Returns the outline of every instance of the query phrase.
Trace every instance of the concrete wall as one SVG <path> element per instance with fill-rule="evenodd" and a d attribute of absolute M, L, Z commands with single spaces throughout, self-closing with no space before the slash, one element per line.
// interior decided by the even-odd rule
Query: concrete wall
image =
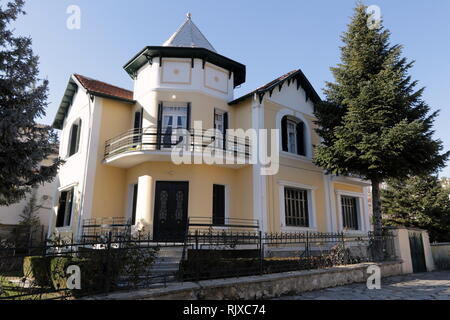
<path fill-rule="evenodd" d="M 428 271 L 433 271 L 435 268 L 428 235 L 427 231 L 419 229 L 416 229 L 401 227 L 398 228 L 392 228 L 391 230 L 395 238 L 394 243 L 397 258 L 402 259 L 402 272 L 406 274 L 409 273 L 413 273 L 413 268 L 411 255 L 411 251 L 409 239 L 409 232 L 416 232 L 421 234 L 423 243 L 426 266 Z"/>
<path fill-rule="evenodd" d="M 99 299 L 158 300 L 171 300 L 175 299 L 188 300 L 242 300 L 265 299 L 275 298 L 285 295 L 289 295 L 359 282 L 366 282 L 369 275 L 367 272 L 369 266 L 376 265 L 373 263 L 365 263 L 361 264 L 337 267 L 327 269 L 291 272 L 249 277 L 201 281 L 196 283 L 189 282 L 166 288 L 151 290 L 143 290 L 126 293 L 116 293 L 99 297 Z M 387 277 L 402 274 L 401 263 L 398 261 L 379 263 L 378 265 L 381 269 L 381 277 Z"/>
<path fill-rule="evenodd" d="M 433 243 L 435 244 L 431 244 L 431 250 L 435 265 L 436 269 L 450 269 L 450 243 Z"/>

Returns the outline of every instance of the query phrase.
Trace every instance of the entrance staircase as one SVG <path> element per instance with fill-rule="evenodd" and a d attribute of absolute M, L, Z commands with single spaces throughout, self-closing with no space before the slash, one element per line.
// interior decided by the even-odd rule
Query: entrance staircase
<path fill-rule="evenodd" d="M 183 253 L 183 246 L 161 246 L 155 261 L 150 270 L 153 277 L 155 277 L 154 282 L 156 287 L 158 285 L 163 285 L 169 282 L 176 282 L 176 273 L 178 272 Z"/>

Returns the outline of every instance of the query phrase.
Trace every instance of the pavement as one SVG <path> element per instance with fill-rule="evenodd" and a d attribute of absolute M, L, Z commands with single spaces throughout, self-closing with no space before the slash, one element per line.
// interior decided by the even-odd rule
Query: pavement
<path fill-rule="evenodd" d="M 396 276 L 385 278 L 381 280 L 381 289 L 377 289 L 369 290 L 365 283 L 354 284 L 303 293 L 298 295 L 281 297 L 279 300 L 450 300 L 450 269 L 449 271 L 431 272 Z"/>

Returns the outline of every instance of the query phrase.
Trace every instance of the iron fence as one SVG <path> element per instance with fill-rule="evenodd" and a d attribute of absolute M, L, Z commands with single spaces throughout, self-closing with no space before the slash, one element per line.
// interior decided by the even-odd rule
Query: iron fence
<path fill-rule="evenodd" d="M 373 253 L 376 244 L 382 243 L 383 256 L 377 260 L 391 260 L 395 259 L 393 236 L 387 232 L 381 237 L 375 238 L 372 233 L 355 235 L 342 233 L 263 233 L 259 231 L 197 230 L 187 232 L 183 243 L 166 241 L 160 242 L 154 241 L 153 235 L 148 233 L 126 234 L 119 237 L 110 230 L 106 237 L 83 238 L 81 242 L 75 242 L 71 239 L 57 238 L 38 246 L 21 248 L 1 243 L 0 248 L 0 299 L 69 299 L 86 295 L 106 294 L 112 291 L 160 287 L 174 281 L 188 281 L 267 274 L 280 272 L 327 268 L 339 265 L 352 264 L 376 260 Z M 70 265 L 79 265 L 81 272 L 82 290 L 68 290 L 66 268 Z"/>
<path fill-rule="evenodd" d="M 181 132 L 178 129 L 164 128 L 153 127 L 131 129 L 113 138 L 106 141 L 104 157 L 106 159 L 124 153 L 131 152 L 168 150 L 183 143 L 189 152 L 202 152 L 207 148 L 211 151 L 224 156 L 231 156 L 243 159 L 247 161 L 251 158 L 251 147 L 249 138 L 225 134 L 218 135 L 214 132 L 208 130 L 192 129 Z"/>

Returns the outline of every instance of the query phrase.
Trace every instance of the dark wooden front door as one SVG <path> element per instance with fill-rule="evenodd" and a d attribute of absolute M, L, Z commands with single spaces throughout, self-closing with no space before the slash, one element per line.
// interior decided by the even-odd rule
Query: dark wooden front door
<path fill-rule="evenodd" d="M 414 273 L 422 272 L 426 272 L 427 271 L 425 259 L 423 243 L 421 234 L 416 232 L 409 232 L 409 237 L 411 257 L 412 260 L 413 270 Z"/>
<path fill-rule="evenodd" d="M 188 202 L 189 182 L 156 182 L 154 220 L 154 239 L 158 241 L 173 241 L 180 242 L 184 240 L 187 225 L 188 207 Z"/>

